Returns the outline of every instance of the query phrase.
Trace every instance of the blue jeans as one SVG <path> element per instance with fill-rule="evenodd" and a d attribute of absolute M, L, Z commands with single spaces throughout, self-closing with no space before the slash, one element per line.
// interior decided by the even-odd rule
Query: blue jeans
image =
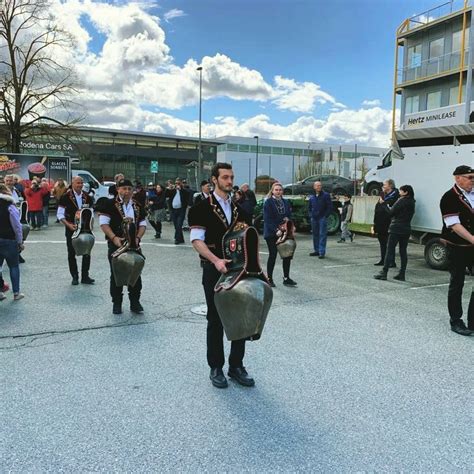
<path fill-rule="evenodd" d="M 5 259 L 9 267 L 10 273 L 10 277 L 14 294 L 19 293 L 20 289 L 20 281 L 19 258 L 19 250 L 17 240 L 3 239 L 0 238 L 0 267 L 2 266 Z"/>
<path fill-rule="evenodd" d="M 176 209 L 171 209 L 171 218 L 173 222 L 175 229 L 175 242 L 184 243 L 184 237 L 182 229 L 184 220 L 186 213 L 186 207 Z"/>
<path fill-rule="evenodd" d="M 28 219 L 33 229 L 36 228 L 40 228 L 43 224 L 43 212 L 41 211 L 28 211 Z"/>
<path fill-rule="evenodd" d="M 320 217 L 318 218 L 311 218 L 311 225 L 312 229 L 313 243 L 314 251 L 319 253 L 321 255 L 325 255 L 326 251 L 327 233 L 327 217 Z"/>
<path fill-rule="evenodd" d="M 43 206 L 43 212 L 42 210 L 43 218 L 43 224 L 41 225 L 48 226 L 49 218 L 49 205 L 45 205 L 47 206 Z"/>

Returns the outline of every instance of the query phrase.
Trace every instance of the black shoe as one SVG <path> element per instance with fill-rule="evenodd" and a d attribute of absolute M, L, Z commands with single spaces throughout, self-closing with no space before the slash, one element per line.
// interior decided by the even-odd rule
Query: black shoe
<path fill-rule="evenodd" d="M 131 303 L 130 307 L 130 311 L 137 314 L 143 314 L 144 309 L 143 308 L 141 304 L 138 301 L 136 302 Z"/>
<path fill-rule="evenodd" d="M 382 260 L 380 260 L 380 261 L 374 264 L 374 266 L 382 266 L 384 265 L 384 261 Z"/>
<path fill-rule="evenodd" d="M 269 285 L 274 288 L 275 286 L 276 288 L 276 286 L 272 278 L 269 278 Z"/>
<path fill-rule="evenodd" d="M 296 286 L 297 284 L 297 282 L 296 282 L 290 278 L 284 278 L 283 283 L 283 285 L 288 286 Z"/>
<path fill-rule="evenodd" d="M 402 274 L 401 272 L 399 273 L 395 276 L 394 277 L 395 280 L 401 281 L 405 281 L 405 274 Z"/>
<path fill-rule="evenodd" d="M 474 331 L 469 329 L 465 326 L 465 324 L 462 320 L 451 325 L 451 330 L 456 333 L 465 336 L 469 336 L 474 335 Z"/>
<path fill-rule="evenodd" d="M 336 242 L 338 243 L 345 243 L 345 239 L 341 239 Z"/>
<path fill-rule="evenodd" d="M 155 237 L 155 239 L 160 239 L 161 237 L 161 235 L 160 234 L 156 234 Z"/>
<path fill-rule="evenodd" d="M 96 280 L 89 277 L 84 277 L 81 279 L 81 283 L 83 284 L 87 284 L 91 285 L 94 284 L 95 281 Z"/>
<path fill-rule="evenodd" d="M 21 255 L 20 253 L 19 258 L 19 263 L 25 263 L 25 260 Z"/>
<path fill-rule="evenodd" d="M 387 273 L 385 271 L 381 271 L 381 272 L 375 275 L 374 274 L 374 279 L 383 280 L 387 280 Z"/>
<path fill-rule="evenodd" d="M 308 255 L 310 256 L 319 256 L 319 252 L 313 252 Z"/>
<path fill-rule="evenodd" d="M 397 267 L 396 263 L 393 263 L 389 265 L 389 268 L 397 268 Z"/>
<path fill-rule="evenodd" d="M 122 306 L 121 302 L 114 302 L 113 305 L 113 311 L 112 309 L 113 314 L 119 315 L 117 314 L 122 314 Z"/>
<path fill-rule="evenodd" d="M 354 238 L 354 234 L 351 234 L 350 237 L 350 241 L 353 242 Z"/>
<path fill-rule="evenodd" d="M 318 259 L 319 258 L 320 259 L 324 259 L 325 257 L 325 255 L 319 255 Z"/>
<path fill-rule="evenodd" d="M 79 285 L 79 281 L 78 277 L 73 277 L 71 284 L 72 285 L 77 286 L 75 285 Z"/>
<path fill-rule="evenodd" d="M 226 388 L 228 387 L 228 383 L 226 378 L 221 368 L 214 368 L 210 370 L 210 375 L 209 377 L 213 386 L 217 388 Z"/>
<path fill-rule="evenodd" d="M 245 367 L 232 368 L 230 367 L 228 371 L 228 376 L 231 378 L 235 379 L 235 381 L 244 386 L 251 387 L 255 385 L 255 382 L 253 378 L 249 377 Z"/>
<path fill-rule="evenodd" d="M 183 244 L 186 242 L 182 241 L 175 241 L 174 244 L 177 245 Z"/>

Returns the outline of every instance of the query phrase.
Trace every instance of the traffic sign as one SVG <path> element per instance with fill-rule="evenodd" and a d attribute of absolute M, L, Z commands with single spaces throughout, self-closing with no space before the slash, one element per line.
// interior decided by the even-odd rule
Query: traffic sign
<path fill-rule="evenodd" d="M 150 164 L 150 172 L 153 173 L 158 173 L 159 165 L 158 166 L 158 161 L 151 161 Z"/>

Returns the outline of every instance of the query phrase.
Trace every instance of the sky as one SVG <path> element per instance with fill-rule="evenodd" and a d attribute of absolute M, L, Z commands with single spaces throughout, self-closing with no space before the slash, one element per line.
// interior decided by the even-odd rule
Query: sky
<path fill-rule="evenodd" d="M 58 19 L 73 36 L 76 43 L 68 57 L 76 66 L 80 87 L 76 100 L 84 110 L 84 125 L 181 135 L 197 136 L 199 105 L 199 64 L 203 67 L 202 135 L 209 138 L 226 135 L 254 136 L 307 141 L 388 146 L 391 122 L 395 30 L 405 18 L 435 7 L 434 0 L 263 0 L 53 0 L 53 9 Z"/>

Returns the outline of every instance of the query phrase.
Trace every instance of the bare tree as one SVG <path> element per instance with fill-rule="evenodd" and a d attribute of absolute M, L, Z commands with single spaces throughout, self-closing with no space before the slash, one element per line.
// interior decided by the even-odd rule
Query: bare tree
<path fill-rule="evenodd" d="M 16 153 L 20 152 L 21 140 L 36 135 L 54 135 L 78 122 L 79 118 L 73 116 L 74 104 L 72 98 L 76 91 L 77 81 L 72 65 L 67 64 L 67 54 L 73 46 L 72 36 L 59 27 L 51 12 L 49 0 L 0 0 L 0 105 L 0 120 L 6 124 L 7 132 L 7 148 Z"/>

